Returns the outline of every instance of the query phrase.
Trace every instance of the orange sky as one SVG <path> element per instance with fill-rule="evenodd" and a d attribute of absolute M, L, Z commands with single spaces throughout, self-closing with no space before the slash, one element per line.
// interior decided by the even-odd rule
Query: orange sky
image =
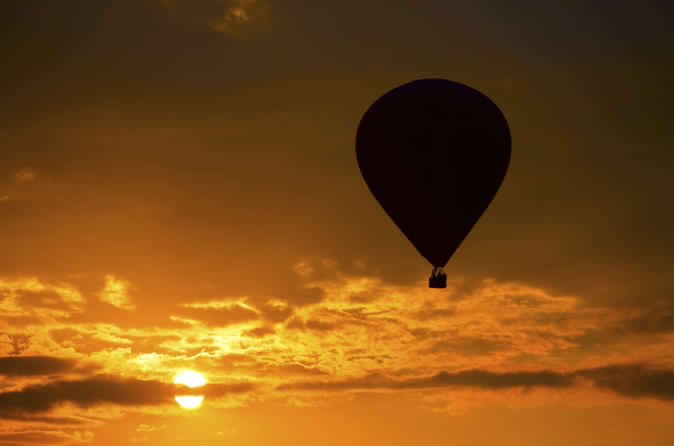
<path fill-rule="evenodd" d="M 0 238 L 0 446 L 61 444 L 238 445 L 373 445 L 669 445 L 674 434 L 674 305 L 671 282 L 672 222 L 672 89 L 667 87 L 672 68 L 671 7 L 659 1 L 624 7 L 604 0 L 589 5 L 573 0 L 556 7 L 535 2 L 440 1 L 304 2 L 288 0 L 121 0 L 105 6 L 84 0 L 36 1 L 0 5 L 1 48 L 9 66 L 0 79 Z M 359 118 L 378 96 L 408 80 L 439 76 L 471 85 L 491 97 L 508 118 L 513 138 L 512 165 L 495 200 L 446 267 L 450 283 L 445 291 L 426 287 L 430 268 L 388 218 L 367 189 L 356 164 L 354 142 Z M 174 377 L 183 370 L 196 370 L 207 379 L 202 407 L 188 411 L 176 405 Z"/>

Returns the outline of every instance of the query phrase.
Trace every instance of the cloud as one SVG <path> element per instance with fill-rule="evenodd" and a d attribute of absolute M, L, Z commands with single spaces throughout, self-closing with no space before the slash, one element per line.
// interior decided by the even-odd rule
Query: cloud
<path fill-rule="evenodd" d="M 653 398 L 670 401 L 674 401 L 674 370 L 653 368 L 643 364 L 630 364 L 626 365 L 612 365 L 579 371 L 575 374 L 591 381 L 596 387 L 610 390 L 622 396 L 630 398 Z"/>
<path fill-rule="evenodd" d="M 36 424 L 49 424 L 59 426 L 78 426 L 87 424 L 91 424 L 93 420 L 90 418 L 71 416 L 58 416 L 50 415 L 44 416 L 28 414 L 24 412 L 15 412 L 13 413 L 7 413 L 0 416 L 14 421 L 25 422 Z"/>
<path fill-rule="evenodd" d="M 12 347 L 12 351 L 9 352 L 10 355 L 18 355 L 22 353 L 27 349 L 30 343 L 30 336 L 21 334 L 9 334 L 8 336 L 10 343 Z"/>
<path fill-rule="evenodd" d="M 136 428 L 136 432 L 152 432 L 160 430 L 166 429 L 167 425 L 163 424 L 163 425 L 156 426 L 145 424 L 139 424 Z"/>
<path fill-rule="evenodd" d="M 263 318 L 271 322 L 275 323 L 282 322 L 286 320 L 294 313 L 294 309 L 285 301 L 278 299 L 270 299 L 263 305 L 260 308 Z"/>
<path fill-rule="evenodd" d="M 22 389 L 0 393 L 0 418 L 16 419 L 29 418 L 34 414 L 44 413 L 68 403 L 85 409 L 100 405 L 113 405 L 126 407 L 135 406 L 154 406 L 173 403 L 174 395 L 185 391 L 194 393 L 195 389 L 155 380 L 144 380 L 118 377 L 110 375 L 99 375 L 78 380 L 64 380 L 27 386 Z M 215 399 L 230 395 L 247 393 L 257 388 L 254 383 L 242 381 L 227 383 L 214 383 L 198 388 L 199 393 Z"/>
<path fill-rule="evenodd" d="M 245 331 L 241 334 L 248 337 L 258 338 L 262 338 L 268 335 L 274 334 L 276 330 L 274 328 L 266 326 L 258 326 L 258 327 Z"/>
<path fill-rule="evenodd" d="M 336 323 L 332 322 L 327 322 L 315 319 L 310 319 L 306 321 L 296 317 L 290 320 L 289 320 L 286 326 L 289 329 L 305 330 L 326 331 L 331 331 L 336 329 L 340 326 Z"/>
<path fill-rule="evenodd" d="M 112 324 L 94 324 L 86 326 L 76 325 L 72 327 L 49 329 L 48 333 L 49 339 L 61 347 L 67 349 L 72 349 L 79 353 L 89 355 L 102 351 L 118 348 L 127 348 L 134 354 L 166 353 L 172 350 L 165 348 L 164 343 L 174 343 L 182 341 L 182 337 L 175 334 L 164 334 L 160 331 L 146 330 L 135 332 L 126 331 Z"/>
<path fill-rule="evenodd" d="M 230 301 L 226 300 L 220 301 L 213 301 L 202 303 L 197 303 L 183 304 L 179 316 L 182 316 L 192 321 L 200 322 L 211 327 L 223 327 L 239 323 L 258 320 L 260 317 L 258 310 L 248 304 L 243 299 L 238 301 Z"/>
<path fill-rule="evenodd" d="M 29 431 L 30 432 L 6 433 L 0 433 L 0 445 L 7 446 L 14 445 L 18 446 L 28 444 L 35 444 L 40 445 L 54 443 L 61 443 L 69 438 L 62 434 L 45 432 Z"/>
<path fill-rule="evenodd" d="M 252 391 L 257 387 L 254 383 L 248 382 L 235 382 L 233 383 L 218 383 L 208 384 L 202 387 L 190 390 L 193 392 L 198 391 L 198 393 L 205 395 L 208 398 L 220 398 L 228 395 L 248 393 Z"/>
<path fill-rule="evenodd" d="M 56 302 L 68 304 L 76 304 L 85 302 L 83 297 L 77 289 L 69 284 L 59 283 L 50 283 L 31 277 L 24 277 L 14 279 L 0 278 L 0 298 L 5 298 L 1 309 L 18 308 L 17 300 L 32 305 L 39 303 L 46 305 L 52 304 Z"/>
<path fill-rule="evenodd" d="M 110 376 L 97 376 L 81 380 L 69 381 L 59 381 L 31 386 L 15 391 L 0 393 L 0 417 L 18 413 L 37 413 L 44 412 L 66 403 L 71 403 L 82 408 L 87 408 L 102 404 L 111 404 L 123 406 L 135 406 L 170 404 L 177 386 L 157 381 L 148 381 L 133 379 L 126 379 Z"/>
<path fill-rule="evenodd" d="M 94 437 L 94 432 L 78 430 L 47 430 L 43 431 L 33 430 L 23 430 L 18 432 L 6 433 L 0 433 L 0 445 L 5 446 L 23 446 L 29 444 L 35 444 L 39 445 L 48 444 L 68 444 L 90 442 Z"/>
<path fill-rule="evenodd" d="M 648 364 L 666 364 L 671 343 L 666 336 L 642 336 L 639 341 L 649 348 L 633 349 L 633 345 L 615 340 L 631 341 L 630 336 L 602 341 L 601 358 L 594 360 L 588 349 L 595 332 L 636 324 L 633 332 L 660 332 L 669 326 L 668 312 L 657 314 L 646 309 L 627 313 L 608 308 L 587 307 L 581 297 L 560 295 L 522 283 L 486 280 L 466 286 L 460 278 L 453 278 L 447 290 L 429 290 L 425 279 L 414 285 L 393 284 L 373 276 L 347 274 L 330 265 L 307 263 L 313 270 L 309 277 L 298 281 L 321 291 L 324 298 L 299 306 L 292 296 L 251 296 L 197 300 L 164 306 L 156 319 L 173 317 L 186 323 L 137 328 L 124 326 L 125 313 L 88 297 L 106 288 L 127 297 L 129 284 L 115 275 L 86 287 L 39 280 L 0 281 L 0 313 L 25 314 L 25 309 L 66 305 L 66 300 L 81 300 L 82 313 L 70 312 L 69 318 L 43 318 L 28 329 L 12 333 L 12 324 L 0 338 L 5 354 L 28 351 L 35 355 L 88 358 L 106 366 L 105 372 L 113 376 L 129 376 L 163 383 L 178 367 L 192 369 L 208 375 L 212 384 L 235 379 L 245 384 L 218 384 L 199 390 L 218 403 L 246 399 L 254 381 L 264 388 L 279 386 L 293 398 L 315 399 L 316 392 L 300 393 L 304 390 L 347 391 L 373 389 L 381 391 L 440 389 L 427 394 L 445 395 L 449 388 L 456 397 L 456 392 L 491 391 L 494 398 L 505 398 L 507 388 L 517 395 L 519 389 L 542 388 L 560 391 L 586 384 L 624 396 L 642 394 L 646 397 L 669 399 L 661 381 L 672 373 L 646 367 L 633 371 L 629 382 L 619 387 L 618 374 L 580 367 L 637 362 Z M 29 384 L 50 385 L 38 374 Z M 6 383 L 27 385 L 28 380 L 6 379 Z M 11 337 L 31 335 L 30 343 Z M 100 404 L 124 405 L 104 398 Z M 57 398 L 51 408 L 67 402 Z M 169 403 L 175 390 L 167 390 Z M 241 396 L 220 397 L 228 393 Z M 111 283 L 124 286 L 107 287 Z"/>
<path fill-rule="evenodd" d="M 476 337 L 471 337 L 457 336 L 451 339 L 444 339 L 433 344 L 421 352 L 430 354 L 441 353 L 451 353 L 460 352 L 465 356 L 482 356 L 496 352 L 503 351 L 507 351 L 511 348 L 507 342 L 498 342 L 494 340 L 489 340 Z"/>
<path fill-rule="evenodd" d="M 481 370 L 468 370 L 456 372 L 441 372 L 427 377 L 403 379 L 394 379 L 381 374 L 371 374 L 367 376 L 336 381 L 308 381 L 279 385 L 278 390 L 323 391 L 382 390 L 399 390 L 445 388 L 470 388 L 495 391 L 516 388 L 527 389 L 537 387 L 560 389 L 570 388 L 580 384 L 581 380 L 589 381 L 595 388 L 609 390 L 621 396 L 629 398 L 652 398 L 668 401 L 674 401 L 674 370 L 658 368 L 642 364 L 617 364 L 603 367 L 582 369 L 568 373 L 557 372 L 549 370 L 531 371 L 497 372 Z"/>
<path fill-rule="evenodd" d="M 0 375 L 15 377 L 20 377 L 46 375 L 57 374 L 72 371 L 77 365 L 77 361 L 73 359 L 58 358 L 42 356 L 11 356 L 9 357 L 0 357 Z"/>
<path fill-rule="evenodd" d="M 639 334 L 653 334 L 674 332 L 674 308 L 654 308 L 646 312 L 642 312 L 638 316 L 625 320 L 620 329 L 626 330 L 630 333 Z"/>
<path fill-rule="evenodd" d="M 573 386 L 573 377 L 549 371 L 521 372 L 500 373 L 480 370 L 468 370 L 454 373 L 443 372 L 427 377 L 399 380 L 393 379 L 381 374 L 373 374 L 358 378 L 330 382 L 322 381 L 304 382 L 279 386 L 279 390 L 351 390 L 384 389 L 392 390 L 421 389 L 444 387 L 470 387 L 493 390 L 521 387 L 549 387 L 560 388 Z"/>
<path fill-rule="evenodd" d="M 128 291 L 130 287 L 130 282 L 119 279 L 113 275 L 105 275 L 105 284 L 104 288 L 99 295 L 99 297 L 102 301 L 121 309 L 129 311 L 135 310 L 135 306 L 131 303 L 131 299 L 128 294 Z"/>
<path fill-rule="evenodd" d="M 312 264 L 307 261 L 303 260 L 296 263 L 292 266 L 292 270 L 300 277 L 304 279 L 308 279 L 312 276 L 314 272 L 314 268 Z"/>

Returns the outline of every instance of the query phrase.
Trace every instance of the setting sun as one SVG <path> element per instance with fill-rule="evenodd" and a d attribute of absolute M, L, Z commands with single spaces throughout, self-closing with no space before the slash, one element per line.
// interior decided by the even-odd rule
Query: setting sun
<path fill-rule="evenodd" d="M 206 379 L 199 373 L 192 371 L 183 371 L 174 378 L 174 383 L 184 385 L 190 388 L 195 388 L 200 387 L 206 384 Z M 175 396 L 175 400 L 182 408 L 189 409 L 199 408 L 203 401 L 204 397 L 203 395 L 181 395 Z"/>
<path fill-rule="evenodd" d="M 174 380 L 174 384 L 180 384 L 188 386 L 186 387 L 193 388 L 203 386 L 206 382 L 205 378 L 200 374 L 196 372 L 187 370 L 189 371 L 184 371 L 176 376 Z"/>

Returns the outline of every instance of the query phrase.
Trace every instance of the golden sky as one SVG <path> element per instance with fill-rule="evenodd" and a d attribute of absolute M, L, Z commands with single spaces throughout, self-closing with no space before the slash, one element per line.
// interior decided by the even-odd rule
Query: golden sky
<path fill-rule="evenodd" d="M 4 67 L 0 83 L 0 336 L 0 445 L 371 445 L 669 445 L 674 432 L 674 306 L 671 280 L 674 216 L 670 207 L 673 109 L 671 18 L 674 12 L 667 2 L 563 2 L 429 1 L 123 0 L 112 2 L 31 0 L 4 2 L 0 8 Z M 362 114 L 376 98 L 403 82 L 426 77 L 447 78 L 473 86 L 491 97 L 508 119 L 513 139 L 512 162 L 504 183 L 489 209 L 447 265 L 448 289 L 437 291 L 426 286 L 430 268 L 380 208 L 362 179 L 355 158 L 355 132 Z M 173 383 L 184 370 L 201 373 L 207 384 L 194 389 Z M 199 409 L 182 409 L 173 397 L 188 393 L 204 397 Z"/>

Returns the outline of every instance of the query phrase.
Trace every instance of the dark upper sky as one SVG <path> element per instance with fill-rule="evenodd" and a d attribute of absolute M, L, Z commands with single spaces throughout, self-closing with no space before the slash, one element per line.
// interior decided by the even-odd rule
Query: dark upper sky
<path fill-rule="evenodd" d="M 153 256 L 201 275 L 203 260 L 218 278 L 230 262 L 274 270 L 292 257 L 366 258 L 391 276 L 405 280 L 426 267 L 373 201 L 359 176 L 353 153 L 354 132 L 362 112 L 378 95 L 409 79 L 431 76 L 446 77 L 472 85 L 492 97 L 509 119 L 513 136 L 513 158 L 509 175 L 494 203 L 447 269 L 469 275 L 540 281 L 548 286 L 611 288 L 620 281 L 658 288 L 654 274 L 670 269 L 672 210 L 667 204 L 671 187 L 672 45 L 668 29 L 672 8 L 666 1 L 624 5 L 613 2 L 567 2 L 563 4 L 428 1 L 252 2 L 244 19 L 232 19 L 223 33 L 209 27 L 223 16 L 223 2 L 163 2 L 146 0 L 102 4 L 84 1 L 3 2 L 4 95 L 2 142 L 4 175 L 8 183 L 13 169 L 35 169 L 49 199 L 3 204 L 6 242 L 20 253 L 2 267 L 25 272 L 50 259 L 37 246 L 59 253 L 61 267 L 72 272 L 92 264 L 80 250 L 98 244 L 98 253 L 124 265 L 147 263 L 147 250 L 136 245 L 154 234 Z M 43 225 L 74 233 L 67 247 Z"/>

